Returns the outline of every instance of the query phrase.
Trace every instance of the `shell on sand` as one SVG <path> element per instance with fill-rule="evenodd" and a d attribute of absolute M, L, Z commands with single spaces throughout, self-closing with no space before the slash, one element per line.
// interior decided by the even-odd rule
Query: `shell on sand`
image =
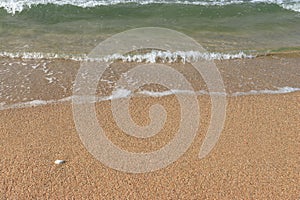
<path fill-rule="evenodd" d="M 56 160 L 54 163 L 58 165 L 65 163 L 65 161 L 63 160 Z"/>

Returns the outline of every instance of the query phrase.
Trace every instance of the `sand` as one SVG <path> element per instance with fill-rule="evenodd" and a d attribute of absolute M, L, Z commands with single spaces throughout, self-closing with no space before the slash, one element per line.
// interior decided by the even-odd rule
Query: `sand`
<path fill-rule="evenodd" d="M 71 103 L 65 103 L 0 111 L 0 152 L 1 156 L 0 169 L 0 196 L 4 199 L 300 199 L 300 143 L 299 124 L 300 92 L 286 94 L 245 96 L 232 97 L 228 98 L 225 126 L 217 144 L 211 153 L 203 159 L 198 159 L 198 153 L 208 126 L 210 113 L 208 96 L 199 96 L 199 104 L 201 108 L 201 121 L 199 131 L 194 141 L 188 150 L 179 160 L 165 168 L 154 172 L 139 174 L 124 173 L 107 167 L 97 160 L 85 149 L 76 131 L 73 119 Z M 134 99 L 131 113 L 135 121 L 142 125 L 149 123 L 147 111 L 147 106 L 157 102 L 162 103 L 168 112 L 167 122 L 162 131 L 152 138 L 144 140 L 132 140 L 120 132 L 111 117 L 109 102 L 101 102 L 97 104 L 98 118 L 112 141 L 123 148 L 132 151 L 152 151 L 166 144 L 172 137 L 179 123 L 177 102 L 171 95 L 157 99 L 138 97 Z M 67 161 L 60 165 L 54 163 L 58 159 Z"/>

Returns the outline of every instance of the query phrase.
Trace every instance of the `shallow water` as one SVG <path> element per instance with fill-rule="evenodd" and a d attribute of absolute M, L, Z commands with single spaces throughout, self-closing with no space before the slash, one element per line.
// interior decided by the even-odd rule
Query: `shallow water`
<path fill-rule="evenodd" d="M 1 68 L 0 75 L 0 110 L 4 109 L 26 107 L 48 104 L 66 102 L 71 102 L 74 95 L 74 84 L 81 62 L 72 60 L 58 59 L 46 60 L 48 59 L 21 59 L 1 58 L 0 63 Z M 276 55 L 254 58 L 219 60 L 214 61 L 222 77 L 225 88 L 225 92 L 228 97 L 233 97 L 245 95 L 276 94 L 280 94 L 300 91 L 300 73 L 298 64 L 300 61 L 300 56 L 295 55 L 291 56 Z M 110 65 L 103 74 L 99 81 L 96 93 L 92 96 L 79 97 L 85 102 L 94 101 L 103 101 L 121 98 L 127 98 L 137 96 L 162 97 L 176 94 L 185 95 L 197 94 L 198 96 L 203 95 L 224 95 L 224 94 L 211 92 L 201 76 L 191 64 L 179 62 L 164 64 L 173 68 L 182 74 L 193 87 L 193 91 L 176 89 L 176 86 L 168 89 L 157 85 L 150 85 L 143 87 L 136 91 L 131 91 L 125 88 L 116 87 L 116 84 L 120 77 L 125 77 L 125 82 L 130 85 L 132 81 L 130 78 L 126 78 L 127 71 L 143 63 L 118 61 Z M 169 76 L 164 78 L 168 80 Z"/>
<path fill-rule="evenodd" d="M 252 1 L 214 1 L 210 0 L 194 1 L 108 1 L 85 0 L 79 1 L 68 0 L 62 1 L 51 0 L 43 1 L 16 1 L 1 1 L 0 8 L 0 51 L 13 53 L 18 52 L 35 52 L 65 54 L 81 54 L 88 53 L 100 42 L 112 35 L 129 29 L 141 27 L 163 27 L 176 30 L 184 33 L 198 41 L 203 47 L 212 52 L 232 52 L 245 51 L 249 52 L 258 51 L 283 50 L 300 49 L 300 1 L 296 0 L 290 1 L 272 1 L 268 0 Z"/>

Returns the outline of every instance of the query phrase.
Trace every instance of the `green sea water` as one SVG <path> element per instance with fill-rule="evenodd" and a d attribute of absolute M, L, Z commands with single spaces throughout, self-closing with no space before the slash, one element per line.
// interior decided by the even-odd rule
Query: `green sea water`
<path fill-rule="evenodd" d="M 90 7 L 81 7 L 72 5 L 40 4 L 25 8 L 21 12 L 9 13 L 4 8 L 0 9 L 0 52 L 38 52 L 64 54 L 85 54 L 92 50 L 100 42 L 112 35 L 130 29 L 142 27 L 162 27 L 179 31 L 193 38 L 209 51 L 214 52 L 236 52 L 240 51 L 253 52 L 287 51 L 300 49 L 300 13 L 293 10 L 285 9 L 277 4 L 263 3 L 248 3 L 221 5 L 195 5 L 160 3 L 142 5 L 137 3 L 127 3 L 112 5 L 106 5 Z"/>

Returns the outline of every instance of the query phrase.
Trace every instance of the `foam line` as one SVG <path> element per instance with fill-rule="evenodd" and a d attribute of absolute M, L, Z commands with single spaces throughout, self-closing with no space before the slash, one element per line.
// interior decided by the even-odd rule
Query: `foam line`
<path fill-rule="evenodd" d="M 71 102 L 75 97 L 77 103 L 92 103 L 111 100 L 130 97 L 138 95 L 142 95 L 152 97 L 162 97 L 177 94 L 183 94 L 188 95 L 195 94 L 199 96 L 202 95 L 225 95 L 222 93 L 215 93 L 211 94 L 204 90 L 193 92 L 195 91 L 178 90 L 174 90 L 159 92 L 145 91 L 141 91 L 135 94 L 132 94 L 131 91 L 124 89 L 119 89 L 114 91 L 112 95 L 108 96 L 100 97 L 89 96 L 89 97 L 72 96 L 58 100 L 36 100 L 7 105 L 2 102 L 0 105 L 0 110 L 1 110 L 32 107 L 41 106 L 49 104 L 54 104 L 66 102 Z M 230 94 L 224 94 L 229 97 L 242 96 L 252 95 L 271 94 L 283 94 L 295 92 L 300 91 L 300 88 L 287 87 L 283 87 L 276 90 L 253 90 L 245 92 L 237 92 Z"/>
<path fill-rule="evenodd" d="M 120 60 L 124 62 L 139 62 L 154 63 L 160 61 L 164 63 L 183 62 L 195 62 L 201 60 L 224 60 L 244 58 L 253 58 L 257 56 L 255 55 L 247 54 L 242 51 L 235 53 L 206 52 L 190 51 L 174 51 L 176 52 L 154 50 L 148 53 L 133 55 L 126 55 L 114 54 L 106 56 L 102 58 L 90 58 L 86 55 L 71 55 L 50 53 L 32 52 L 20 52 L 16 53 L 6 52 L 0 52 L 0 57 L 16 58 L 27 59 L 62 59 L 78 61 L 96 61 L 111 62 L 115 61 Z"/>
<path fill-rule="evenodd" d="M 8 13 L 14 14 L 17 12 L 21 12 L 28 7 L 29 9 L 34 6 L 39 5 L 53 4 L 61 6 L 66 5 L 73 5 L 79 7 L 85 8 L 89 8 L 99 6 L 107 6 L 111 5 L 131 3 L 135 3 L 143 5 L 148 4 L 175 4 L 192 5 L 211 6 L 215 5 L 219 6 L 223 6 L 232 4 L 251 3 L 259 3 L 276 4 L 285 9 L 291 10 L 296 12 L 300 12 L 300 0 L 232 0 L 208 1 L 200 0 L 196 1 L 178 0 L 2 0 L 0 3 L 0 8 L 4 8 Z"/>

